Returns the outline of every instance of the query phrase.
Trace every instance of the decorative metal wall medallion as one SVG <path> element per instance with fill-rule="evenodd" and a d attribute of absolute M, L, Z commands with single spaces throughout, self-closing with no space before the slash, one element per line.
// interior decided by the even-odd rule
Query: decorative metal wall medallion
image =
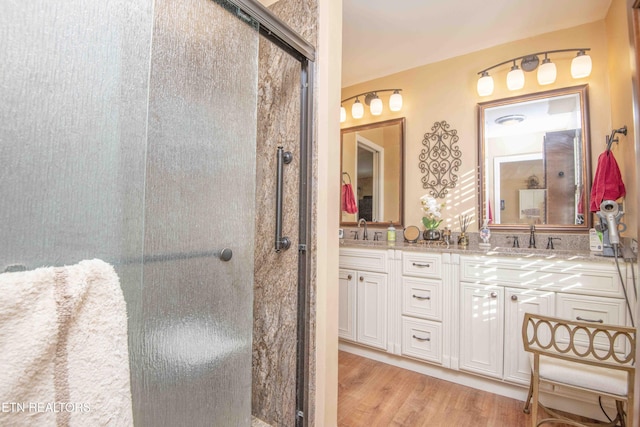
<path fill-rule="evenodd" d="M 431 133 L 426 133 L 422 142 L 425 148 L 421 149 L 419 167 L 421 172 L 425 174 L 422 178 L 423 188 L 430 189 L 429 194 L 437 198 L 444 198 L 450 189 L 455 188 L 458 178 L 457 173 L 461 165 L 461 158 L 462 154 L 457 144 L 459 139 L 456 130 L 449 130 L 450 125 L 445 121 L 435 122 L 431 129 Z"/>

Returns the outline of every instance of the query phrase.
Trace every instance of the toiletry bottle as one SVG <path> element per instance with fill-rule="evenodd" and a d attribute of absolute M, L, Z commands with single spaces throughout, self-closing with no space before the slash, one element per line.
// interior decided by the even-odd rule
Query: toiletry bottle
<path fill-rule="evenodd" d="M 387 229 L 387 241 L 391 242 L 395 242 L 396 238 L 396 230 L 391 221 L 390 224 L 388 228 Z"/>
<path fill-rule="evenodd" d="M 480 237 L 482 241 L 483 242 L 479 244 L 481 248 L 482 247 L 489 247 L 490 245 L 489 241 L 491 234 L 490 230 L 488 227 L 488 221 L 489 220 L 485 219 L 482 227 L 480 230 Z"/>

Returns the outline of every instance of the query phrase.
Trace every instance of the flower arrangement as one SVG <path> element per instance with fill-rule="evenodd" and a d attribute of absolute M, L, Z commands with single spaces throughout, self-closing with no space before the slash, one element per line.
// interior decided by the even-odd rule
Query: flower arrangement
<path fill-rule="evenodd" d="M 420 198 L 422 209 L 424 215 L 422 219 L 423 224 L 427 230 L 434 230 L 438 228 L 442 221 L 442 215 L 440 211 L 445 205 L 445 203 L 438 203 L 434 197 L 430 195 L 425 195 Z"/>

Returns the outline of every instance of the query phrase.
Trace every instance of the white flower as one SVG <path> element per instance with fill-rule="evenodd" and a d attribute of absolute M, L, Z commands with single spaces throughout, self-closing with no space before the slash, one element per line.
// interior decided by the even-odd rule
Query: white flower
<path fill-rule="evenodd" d="M 421 197 L 420 200 L 422 207 L 423 215 L 423 223 L 427 229 L 434 229 L 438 227 L 442 220 L 442 215 L 440 211 L 444 206 L 444 203 L 439 204 L 435 198 L 428 194 Z"/>

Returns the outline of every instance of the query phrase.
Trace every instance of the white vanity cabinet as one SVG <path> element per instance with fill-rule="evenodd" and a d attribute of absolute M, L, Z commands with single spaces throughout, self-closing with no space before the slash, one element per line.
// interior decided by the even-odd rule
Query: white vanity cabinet
<path fill-rule="evenodd" d="M 504 367 L 503 378 L 508 381 L 528 385 L 530 380 L 530 357 L 523 349 L 521 326 L 523 322 L 525 313 L 532 313 L 544 315 L 555 315 L 556 294 L 552 292 L 513 288 L 505 288 L 504 297 L 504 306 L 505 310 L 504 321 Z"/>
<path fill-rule="evenodd" d="M 625 303 L 615 267 L 608 263 L 531 258 L 507 258 L 480 256 L 460 256 L 460 267 L 460 369 L 520 384 L 528 384 L 530 373 L 528 355 L 523 351 L 521 329 L 524 312 L 530 312 L 587 321 L 596 321 L 622 325 L 626 324 Z"/>
<path fill-rule="evenodd" d="M 461 297 L 460 364 L 460 369 L 475 372 L 491 377 L 502 378 L 503 346 L 504 292 L 503 288 L 464 283 L 461 287 Z"/>
<path fill-rule="evenodd" d="M 423 360 L 442 364 L 443 348 L 443 309 L 442 256 L 438 253 L 423 253 L 404 251 L 402 255 L 402 276 L 400 289 L 401 311 L 401 354 L 407 356 Z"/>
<path fill-rule="evenodd" d="M 388 294 L 388 258 L 387 251 L 383 250 L 351 249 L 345 248 L 340 250 L 339 291 L 339 338 L 383 350 L 387 350 Z"/>

